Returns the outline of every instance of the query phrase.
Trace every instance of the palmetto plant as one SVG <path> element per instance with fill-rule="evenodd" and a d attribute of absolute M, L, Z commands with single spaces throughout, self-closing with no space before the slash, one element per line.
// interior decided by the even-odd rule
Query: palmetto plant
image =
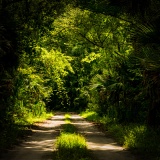
<path fill-rule="evenodd" d="M 124 85 L 123 83 L 118 81 L 118 77 L 116 80 L 115 77 L 108 76 L 104 75 L 97 75 L 94 80 L 93 84 L 91 86 L 91 90 L 96 90 L 98 94 L 98 100 L 97 98 L 100 108 L 100 110 L 102 114 L 106 114 L 108 112 L 108 108 L 112 105 L 113 107 L 113 105 L 117 107 L 119 106 L 119 103 L 120 99 L 119 99 L 121 94 L 123 94 L 124 89 Z"/>
<path fill-rule="evenodd" d="M 144 91 L 146 94 L 150 99 L 150 106 L 148 112 L 148 124 L 151 125 L 155 125 L 158 123 L 159 119 L 160 112 L 160 108 L 158 107 L 160 103 L 160 90 L 159 92 L 160 84 L 159 76 L 160 74 L 160 46 L 159 48 L 160 40 L 160 32 L 158 31 L 157 30 L 156 26 L 152 26 L 152 28 L 149 27 L 151 26 L 143 26 L 139 32 L 140 34 L 136 37 L 138 37 L 138 45 L 136 46 L 140 46 L 138 51 L 136 54 L 136 55 L 140 60 L 143 67 L 144 72 L 143 73 Z M 146 28 L 148 27 L 148 32 L 146 32 Z"/>

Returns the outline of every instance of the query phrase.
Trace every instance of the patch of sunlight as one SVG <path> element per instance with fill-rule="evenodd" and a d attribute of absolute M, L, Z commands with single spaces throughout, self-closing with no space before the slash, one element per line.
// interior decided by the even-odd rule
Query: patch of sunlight
<path fill-rule="evenodd" d="M 103 150 L 107 151 L 108 150 L 117 151 L 121 151 L 124 149 L 120 146 L 119 146 L 115 143 L 106 144 L 95 142 L 97 143 L 92 142 L 88 142 L 89 149 L 96 150 L 101 150 L 99 151 Z"/>
<path fill-rule="evenodd" d="M 41 122 L 53 116 L 54 114 L 50 112 L 51 113 L 46 113 L 40 116 L 32 116 L 34 115 L 26 117 L 26 121 L 30 124 L 32 124 L 36 122 Z"/>

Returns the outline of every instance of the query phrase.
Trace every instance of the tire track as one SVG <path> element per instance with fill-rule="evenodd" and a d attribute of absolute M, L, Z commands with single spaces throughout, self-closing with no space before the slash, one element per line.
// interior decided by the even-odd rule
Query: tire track
<path fill-rule="evenodd" d="M 15 148 L 7 153 L 7 156 L 5 153 L 1 159 L 0 160 L 53 160 L 53 156 L 54 144 L 55 141 L 57 136 L 58 136 L 61 129 L 61 125 L 64 124 L 64 114 L 62 113 L 58 113 L 50 119 L 45 121 L 44 123 L 39 123 L 39 125 L 32 131 L 34 132 L 32 136 L 28 138 L 27 139 L 27 140 L 20 145 L 15 147 Z"/>
<path fill-rule="evenodd" d="M 81 117 L 78 115 L 74 114 L 73 113 L 71 118 L 73 123 L 80 133 L 86 137 L 87 145 L 88 143 L 88 148 L 93 156 L 94 159 L 99 160 L 136 160 L 134 156 L 129 152 L 125 150 L 124 149 L 124 148 L 117 144 L 113 139 L 109 138 L 106 137 L 104 133 L 100 132 L 95 126 L 94 124 L 85 120 Z"/>

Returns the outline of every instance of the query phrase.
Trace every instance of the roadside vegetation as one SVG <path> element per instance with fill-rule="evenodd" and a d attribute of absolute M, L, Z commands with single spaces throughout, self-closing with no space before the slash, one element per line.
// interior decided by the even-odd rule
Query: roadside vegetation
<path fill-rule="evenodd" d="M 67 120 L 66 124 L 63 125 L 63 128 L 60 134 L 57 138 L 55 146 L 56 146 L 56 151 L 55 156 L 57 160 L 90 160 L 89 155 L 89 153 L 87 149 L 87 146 L 85 138 L 81 135 L 77 133 L 77 129 L 70 123 L 72 122 L 67 119 L 71 117 L 70 116 L 69 114 L 66 114 L 65 117 Z"/>
<path fill-rule="evenodd" d="M 36 117 L 40 117 L 52 110 L 73 111 L 82 111 L 88 109 L 92 111 L 102 118 L 100 121 L 105 121 L 104 125 L 109 131 L 119 130 L 117 137 L 120 143 L 128 148 L 140 148 L 146 150 L 146 154 L 156 152 L 159 159 L 159 145 L 157 144 L 160 139 L 158 135 L 160 124 L 160 40 L 160 16 L 159 12 L 160 4 L 160 0 L 105 0 L 101 1 L 89 0 L 63 0 L 59 1 L 47 0 L 0 0 L 0 88 L 0 143 L 5 144 L 0 146 L 0 149 L 9 145 L 17 132 L 11 132 L 17 129 L 25 123 L 32 123 L 32 118 Z M 24 126 L 20 132 L 26 132 Z M 141 138 L 138 137 L 141 132 Z"/>
<path fill-rule="evenodd" d="M 134 123 L 130 124 L 121 124 L 110 118 L 106 115 L 107 116 L 102 116 L 98 115 L 95 111 L 85 111 L 80 114 L 82 117 L 88 120 L 96 123 L 98 127 L 103 130 L 106 134 L 112 137 L 121 145 L 125 148 L 142 157 L 142 158 L 149 159 L 153 159 L 158 160 L 160 156 L 160 142 L 159 129 L 152 129 L 143 124 L 138 124 Z"/>

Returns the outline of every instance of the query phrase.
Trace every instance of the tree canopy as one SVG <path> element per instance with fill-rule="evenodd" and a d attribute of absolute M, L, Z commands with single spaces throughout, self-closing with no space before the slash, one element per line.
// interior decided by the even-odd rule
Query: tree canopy
<path fill-rule="evenodd" d="M 0 128 L 6 129 L 19 122 L 20 119 L 25 121 L 27 116 L 40 116 L 48 110 L 53 110 L 58 109 L 79 111 L 87 108 L 95 111 L 101 115 L 106 115 L 120 123 L 133 122 L 146 124 L 151 127 L 159 126 L 160 116 L 160 94 L 159 90 L 160 86 L 159 77 L 160 63 L 160 33 L 159 29 L 160 21 L 160 0 L 111 0 L 96 1 L 92 0 L 87 1 L 81 0 L 70 1 L 68 0 L 59 0 L 55 1 L 49 0 L 0 0 L 0 100 Z"/>

